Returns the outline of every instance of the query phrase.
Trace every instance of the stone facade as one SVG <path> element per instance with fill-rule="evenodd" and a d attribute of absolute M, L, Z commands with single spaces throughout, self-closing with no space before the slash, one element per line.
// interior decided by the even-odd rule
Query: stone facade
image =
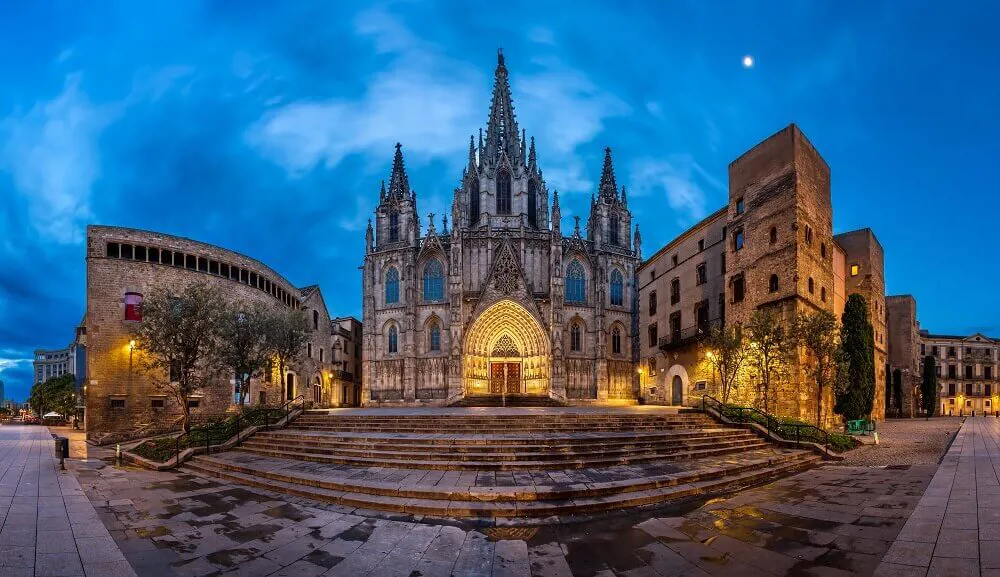
<path fill-rule="evenodd" d="M 499 55 L 487 131 L 470 140 L 468 163 L 453 196 L 450 231 L 446 215 L 439 230 L 431 213 L 424 230 L 405 169 L 401 147 L 397 146 L 388 188 L 383 183 L 373 225 L 369 224 L 363 282 L 363 404 L 441 405 L 495 395 L 535 395 L 563 402 L 633 402 L 636 395 L 635 352 L 635 271 L 639 257 L 638 229 L 634 242 L 625 189 L 617 187 L 609 148 L 606 152 L 601 180 L 584 231 L 577 220 L 569 236 L 562 235 L 557 191 L 550 196 L 531 140 L 518 130 L 503 55 Z"/>
<path fill-rule="evenodd" d="M 916 300 L 910 295 L 895 295 L 886 298 L 886 313 L 888 340 L 888 363 L 891 371 L 899 370 L 901 379 L 901 397 L 898 409 L 899 415 L 903 417 L 915 417 L 920 411 L 920 385 L 922 377 L 922 362 L 920 342 L 920 327 L 917 315 Z"/>
<path fill-rule="evenodd" d="M 333 354 L 332 361 L 336 368 L 333 372 L 335 388 L 339 387 L 341 399 L 341 406 L 359 406 L 361 397 L 362 351 L 362 322 L 352 316 L 333 319 Z"/>
<path fill-rule="evenodd" d="M 788 326 L 797 314 L 826 309 L 840 318 L 847 294 L 863 291 L 872 298 L 874 328 L 881 336 L 875 351 L 884 368 L 885 350 L 884 293 L 881 247 L 868 229 L 834 237 L 829 167 L 797 126 L 791 125 L 749 150 L 729 166 L 729 204 L 668 244 L 640 266 L 638 273 L 642 367 L 645 372 L 644 389 L 651 402 L 696 405 L 704 394 L 718 395 L 716 380 L 702 340 L 713 326 L 745 324 L 755 310 L 774 309 Z M 834 424 L 832 391 L 826 391 L 821 402 L 817 397 L 817 388 L 808 382 L 801 357 L 793 357 L 782 375 L 772 385 L 770 412 L 814 422 L 818 401 L 824 404 L 824 425 Z M 865 285 L 846 282 L 846 262 L 866 262 Z M 881 419 L 884 412 L 877 398 L 873 418 Z M 838 244 L 840 238 L 847 239 L 848 250 Z M 748 367 L 747 378 L 753 382 L 756 378 Z M 752 398 L 736 398 L 740 402 L 753 402 Z"/>
<path fill-rule="evenodd" d="M 251 258 L 204 243 L 150 231 L 91 225 L 87 230 L 87 311 L 82 331 L 87 335 L 86 424 L 89 437 L 113 434 L 127 436 L 128 432 L 151 428 L 173 428 L 182 412 L 177 403 L 155 385 L 154 379 L 162 381 L 167 375 L 144 375 L 138 357 L 142 352 L 131 348 L 131 336 L 141 320 L 142 296 L 159 287 L 180 289 L 187 284 L 204 281 L 219 289 L 225 298 L 303 310 L 310 324 L 310 340 L 299 361 L 289 368 L 283 380 L 276 369 L 261 379 L 252 379 L 247 403 L 275 405 L 300 395 L 321 406 L 337 406 L 344 401 L 332 382 L 333 362 L 332 349 L 334 328 L 318 287 L 298 289 L 270 268 Z M 193 415 L 221 415 L 235 408 L 235 378 L 221 378 L 217 384 L 205 388 L 194 400 Z"/>

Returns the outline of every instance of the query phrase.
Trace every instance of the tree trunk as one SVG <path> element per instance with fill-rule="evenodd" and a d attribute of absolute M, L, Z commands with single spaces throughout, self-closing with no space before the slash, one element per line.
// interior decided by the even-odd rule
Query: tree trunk
<path fill-rule="evenodd" d="M 823 398 L 823 387 L 820 382 L 818 385 L 818 394 L 816 414 L 817 416 L 816 426 L 821 429 L 823 428 L 821 419 L 821 415 Z"/>
<path fill-rule="evenodd" d="M 183 425 L 183 429 L 184 433 L 190 433 L 190 410 L 188 402 L 188 394 L 182 394 Z"/>

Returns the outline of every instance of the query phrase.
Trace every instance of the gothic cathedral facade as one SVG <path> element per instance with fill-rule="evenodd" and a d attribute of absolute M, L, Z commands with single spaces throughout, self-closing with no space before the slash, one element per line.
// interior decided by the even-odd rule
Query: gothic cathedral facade
<path fill-rule="evenodd" d="M 601 179 L 583 234 L 578 220 L 568 236 L 562 233 L 558 190 L 550 196 L 536 158 L 534 142 L 518 131 L 503 54 L 499 54 L 488 124 L 478 143 L 470 136 L 469 159 L 451 204 L 451 229 L 446 215 L 439 231 L 431 213 L 425 230 L 421 227 L 416 195 L 408 183 L 401 146 L 397 144 L 388 187 L 383 183 L 374 222 L 368 225 L 363 273 L 363 405 L 444 405 L 488 401 L 542 397 L 561 403 L 629 403 L 637 396 L 638 308 L 635 273 L 641 258 L 638 225 L 633 236 L 625 189 L 617 187 L 609 148 L 606 152 Z"/>

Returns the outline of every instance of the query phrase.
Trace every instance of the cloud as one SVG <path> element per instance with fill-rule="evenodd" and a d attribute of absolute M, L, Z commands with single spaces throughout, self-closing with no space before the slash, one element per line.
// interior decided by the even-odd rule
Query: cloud
<path fill-rule="evenodd" d="M 647 158 L 639 159 L 632 164 L 630 174 L 632 186 L 632 195 L 638 197 L 660 195 L 665 195 L 669 205 L 678 215 L 677 222 L 682 226 L 687 226 L 707 215 L 706 205 L 707 199 L 706 188 L 720 191 L 725 190 L 725 185 L 706 171 L 689 154 L 673 154 L 661 159 Z"/>
<path fill-rule="evenodd" d="M 98 142 L 102 132 L 116 115 L 114 109 L 94 105 L 80 88 L 81 74 L 71 74 L 66 77 L 62 92 L 54 99 L 37 103 L 25 114 L 15 113 L 0 122 L 0 140 L 7 141 L 0 149 L 0 170 L 11 173 L 17 193 L 26 200 L 30 223 L 41 236 L 49 240 L 65 244 L 81 242 L 83 233 L 82 224 L 91 216 L 90 199 L 92 187 L 100 176 L 100 158 Z"/>
<path fill-rule="evenodd" d="M 527 36 L 530 41 L 540 44 L 551 45 L 555 45 L 555 37 L 553 31 L 545 27 L 537 26 L 529 29 Z"/>

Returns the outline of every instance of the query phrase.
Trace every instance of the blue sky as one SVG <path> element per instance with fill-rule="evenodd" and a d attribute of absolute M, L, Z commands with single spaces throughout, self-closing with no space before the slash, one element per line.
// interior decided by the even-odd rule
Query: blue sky
<path fill-rule="evenodd" d="M 0 376 L 13 398 L 23 398 L 30 386 L 32 349 L 66 346 L 84 311 L 84 226 L 91 223 L 139 227 L 195 238 L 259 258 L 299 285 L 320 283 L 334 314 L 360 314 L 360 278 L 365 226 L 383 178 L 388 178 L 394 143 L 401 140 L 421 212 L 445 213 L 465 162 L 469 135 L 485 125 L 497 47 L 505 49 L 519 124 L 535 138 L 548 187 L 560 190 L 565 228 L 582 213 L 600 175 L 603 146 L 612 146 L 619 183 L 627 184 L 647 255 L 726 201 L 727 163 L 788 123 L 797 122 L 831 166 L 836 233 L 870 225 L 886 250 L 887 292 L 915 294 L 921 323 L 934 332 L 968 333 L 979 330 L 1000 337 L 1000 302 L 991 292 L 1000 280 L 992 239 L 997 209 L 992 167 L 998 157 L 997 7 L 987 2 L 866 2 L 622 2 L 613 10 L 604 2 L 497 2 L 475 9 L 462 2 L 401 2 L 381 4 L 302 2 L 6 2 L 0 25 L 0 72 L 5 84 L 0 93 Z M 740 62 L 747 53 L 756 61 L 748 70 Z"/>

